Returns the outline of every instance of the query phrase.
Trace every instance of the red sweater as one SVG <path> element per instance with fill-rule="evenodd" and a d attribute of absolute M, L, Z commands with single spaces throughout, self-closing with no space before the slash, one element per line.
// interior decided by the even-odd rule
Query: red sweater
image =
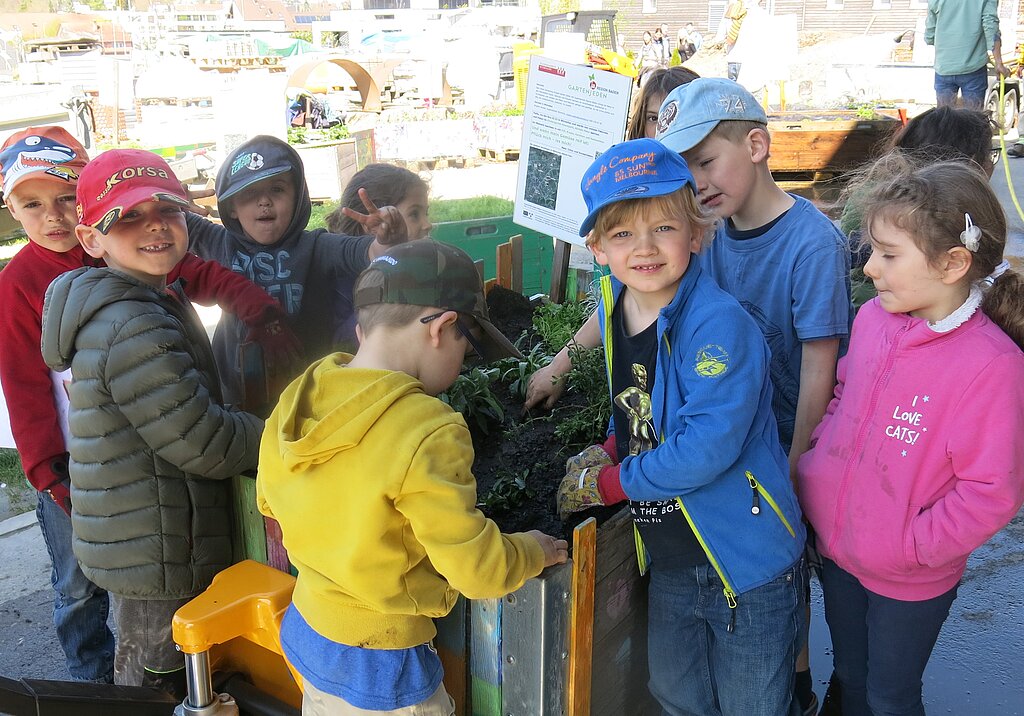
<path fill-rule="evenodd" d="M 42 308 L 46 290 L 53 279 L 67 271 L 86 265 L 102 265 L 86 255 L 79 245 L 64 253 L 53 252 L 30 241 L 0 272 L 0 379 L 7 404 L 13 436 L 26 474 L 31 484 L 39 491 L 46 490 L 61 479 L 51 468 L 52 461 L 63 458 L 66 448 L 54 398 L 50 370 L 43 361 L 40 350 Z M 212 261 L 204 261 L 190 252 L 167 278 L 169 283 L 179 278 L 185 278 L 189 300 L 206 305 L 217 303 L 247 323 L 260 317 L 267 308 L 279 305 L 265 291 L 243 277 Z"/>

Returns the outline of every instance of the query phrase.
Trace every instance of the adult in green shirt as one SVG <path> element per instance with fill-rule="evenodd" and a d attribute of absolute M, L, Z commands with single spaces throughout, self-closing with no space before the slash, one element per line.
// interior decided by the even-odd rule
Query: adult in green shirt
<path fill-rule="evenodd" d="M 1002 75 L 1010 74 L 1002 62 L 997 10 L 998 0 L 929 0 L 925 31 L 925 43 L 935 46 L 935 78 L 934 83 L 938 106 L 955 105 L 958 93 L 962 96 L 964 107 L 982 110 L 988 85 L 987 69 L 989 50 L 994 54 L 996 71 Z"/>

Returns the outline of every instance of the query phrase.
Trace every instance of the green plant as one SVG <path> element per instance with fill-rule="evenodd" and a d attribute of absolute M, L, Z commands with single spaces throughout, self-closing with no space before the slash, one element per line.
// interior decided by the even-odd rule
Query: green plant
<path fill-rule="evenodd" d="M 500 105 L 492 105 L 483 107 L 478 113 L 478 116 L 486 117 L 503 116 L 520 116 L 524 115 L 524 109 L 515 104 L 502 104 Z"/>
<path fill-rule="evenodd" d="M 486 195 L 472 198 L 431 201 L 429 208 L 431 221 L 435 224 L 473 219 L 510 216 L 513 212 L 513 202 L 497 196 Z M 307 227 L 308 231 L 326 227 L 326 217 L 338 207 L 337 201 L 314 205 Z"/>
<path fill-rule="evenodd" d="M 875 110 L 875 104 L 866 102 L 857 102 L 849 105 L 848 108 L 854 110 L 855 118 L 863 120 L 874 120 L 878 116 Z"/>
<path fill-rule="evenodd" d="M 547 352 L 545 344 L 537 343 L 524 355 L 523 359 L 511 358 L 506 358 L 492 364 L 498 371 L 499 380 L 509 386 L 510 393 L 521 400 L 525 400 L 529 378 L 539 369 L 551 362 L 552 358 Z"/>
<path fill-rule="evenodd" d="M 304 127 L 289 127 L 287 130 L 287 140 L 289 144 L 304 144 L 307 140 L 307 129 Z"/>
<path fill-rule="evenodd" d="M 321 131 L 321 138 L 325 141 L 335 141 L 348 138 L 351 136 L 348 128 L 344 125 L 338 124 Z"/>
<path fill-rule="evenodd" d="M 504 410 L 492 391 L 490 385 L 499 376 L 496 368 L 485 369 L 474 368 L 461 374 L 447 390 L 438 396 L 444 402 L 463 415 L 468 424 L 471 420 L 485 433 L 489 432 L 491 423 L 501 424 L 504 420 Z"/>
<path fill-rule="evenodd" d="M 532 321 L 534 328 L 540 336 L 549 351 L 556 352 L 566 345 L 583 324 L 594 308 L 594 303 L 591 299 L 579 302 L 575 301 L 568 301 L 560 304 L 554 303 L 544 303 L 535 310 Z"/>
<path fill-rule="evenodd" d="M 478 505 L 494 510 L 507 510 L 517 507 L 527 500 L 535 497 L 535 491 L 530 488 L 527 482 L 531 469 L 527 468 L 520 471 L 505 470 L 501 472 L 488 493 L 479 501 Z"/>
<path fill-rule="evenodd" d="M 612 408 L 608 391 L 607 375 L 603 348 L 588 349 L 572 343 L 569 350 L 572 366 L 566 378 L 568 391 L 580 396 L 580 403 L 557 408 L 551 418 L 556 422 L 555 435 L 569 447 L 581 448 L 603 440 L 611 415 Z"/>

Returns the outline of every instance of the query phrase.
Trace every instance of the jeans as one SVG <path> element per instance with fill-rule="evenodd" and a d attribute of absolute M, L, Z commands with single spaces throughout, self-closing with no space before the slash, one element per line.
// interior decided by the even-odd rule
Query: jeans
<path fill-rule="evenodd" d="M 944 594 L 929 600 L 913 602 L 887 598 L 865 589 L 856 578 L 828 559 L 824 559 L 821 580 L 825 603 L 825 615 L 832 638 L 834 667 L 841 686 L 843 716 L 925 716 L 922 700 L 922 676 L 942 625 L 947 617 L 957 591 L 956 587 Z"/>
<path fill-rule="evenodd" d="M 649 689 L 670 716 L 781 716 L 801 713 L 793 694 L 798 632 L 805 603 L 806 569 L 802 559 L 771 582 L 737 596 L 737 608 L 729 609 L 721 580 L 710 565 L 660 570 L 652 564 L 649 592 Z"/>
<path fill-rule="evenodd" d="M 951 75 L 943 75 L 935 74 L 934 83 L 938 106 L 955 106 L 958 90 L 962 96 L 964 106 L 969 109 L 982 110 L 988 87 L 988 74 L 987 67 L 983 67 L 971 73 Z"/>
<path fill-rule="evenodd" d="M 77 680 L 113 683 L 114 638 L 107 624 L 109 605 L 107 592 L 96 586 L 84 575 L 72 550 L 72 529 L 70 517 L 46 494 L 40 492 L 36 512 L 37 518 L 52 565 L 51 580 L 54 591 L 53 621 L 59 642 L 65 654 L 67 667 L 72 677 Z"/>

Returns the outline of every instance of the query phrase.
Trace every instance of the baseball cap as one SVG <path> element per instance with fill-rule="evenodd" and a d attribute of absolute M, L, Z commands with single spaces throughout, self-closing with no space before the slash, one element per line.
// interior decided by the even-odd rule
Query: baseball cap
<path fill-rule="evenodd" d="M 79 141 L 63 128 L 55 126 L 28 127 L 10 136 L 0 148 L 0 191 L 8 196 L 18 183 L 28 178 L 45 178 L 73 186 L 78 180 L 79 174 L 88 161 L 88 154 Z"/>
<path fill-rule="evenodd" d="M 87 164 L 80 174 L 76 194 L 79 223 L 94 227 L 105 235 L 125 212 L 146 201 L 166 201 L 185 207 L 189 206 L 189 201 L 177 178 L 165 160 L 152 152 L 134 149 L 117 149 L 104 152 Z"/>
<path fill-rule="evenodd" d="M 387 253 L 374 259 L 359 278 L 354 296 L 354 306 L 358 308 L 379 303 L 391 303 L 443 308 L 473 317 L 484 332 L 481 347 L 483 360 L 491 361 L 506 357 L 522 358 L 521 354 L 503 334 L 490 322 L 481 278 L 471 257 L 459 248 L 427 239 L 392 246 Z"/>
<path fill-rule="evenodd" d="M 585 173 L 580 187 L 589 213 L 580 226 L 579 235 L 586 236 L 594 227 L 598 214 L 605 207 L 618 201 L 655 197 L 672 193 L 689 184 L 695 195 L 697 190 L 694 178 L 686 162 L 678 153 L 671 151 L 658 141 L 649 139 L 636 139 L 614 145 L 598 157 Z"/>
<path fill-rule="evenodd" d="M 226 160 L 218 173 L 216 184 L 218 202 L 223 202 L 255 183 L 276 175 L 290 171 L 294 168 L 294 159 L 290 149 L 286 143 L 272 136 L 259 135 L 239 146 Z"/>
<path fill-rule="evenodd" d="M 721 78 L 699 78 L 675 89 L 667 95 L 660 108 L 657 131 L 657 138 L 673 151 L 680 153 L 690 150 L 706 138 L 719 122 L 729 120 L 752 121 L 767 124 L 767 115 L 754 96 L 735 81 Z"/>

